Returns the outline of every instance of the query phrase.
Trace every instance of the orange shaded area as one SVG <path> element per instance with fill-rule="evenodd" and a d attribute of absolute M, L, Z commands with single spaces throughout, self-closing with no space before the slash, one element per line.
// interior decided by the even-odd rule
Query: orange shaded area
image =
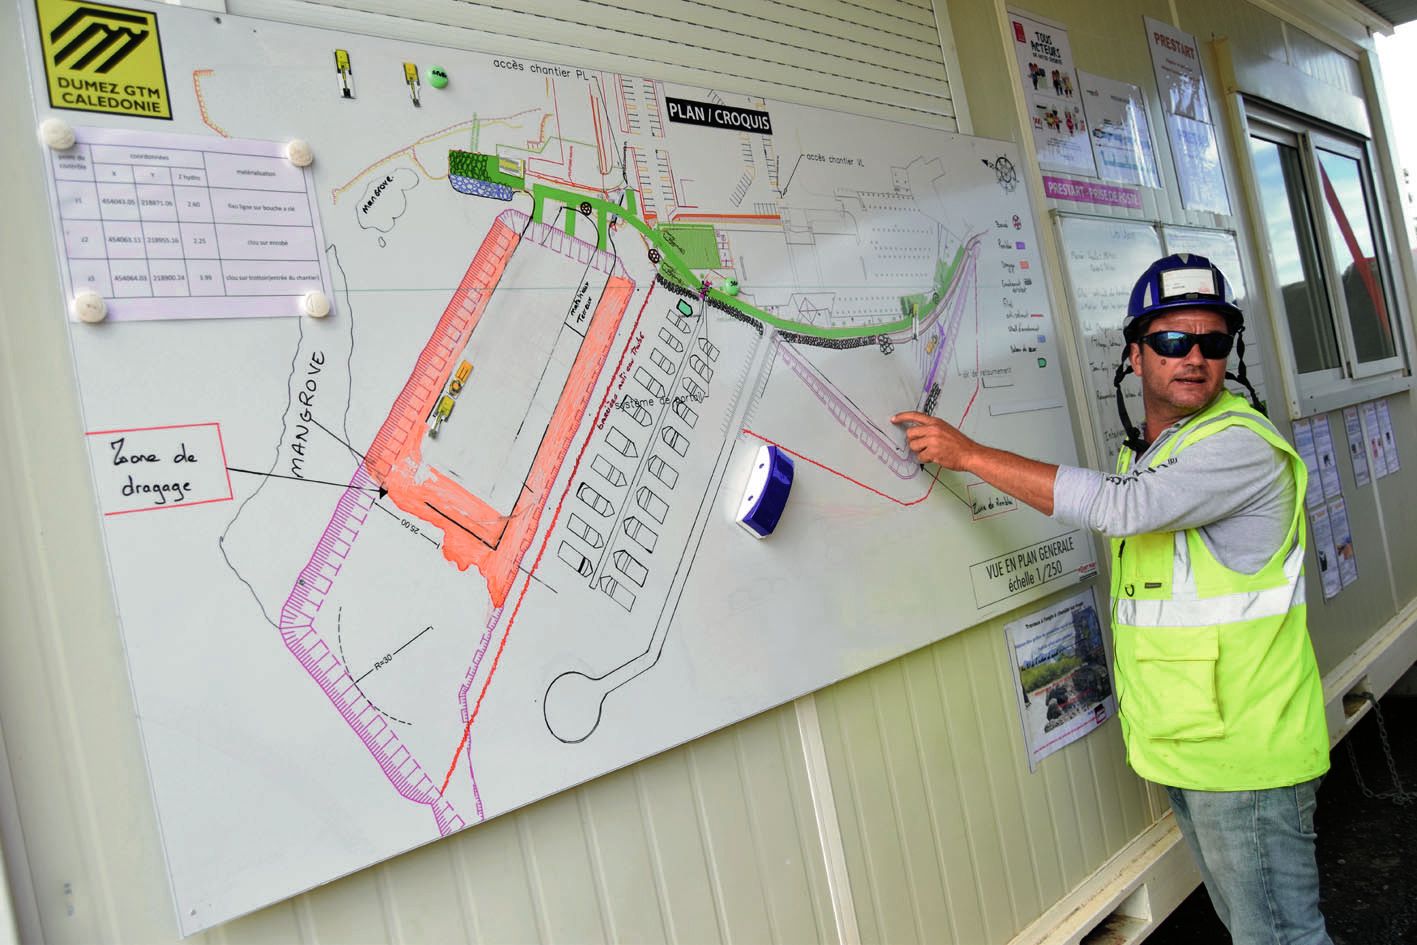
<path fill-rule="evenodd" d="M 524 484 L 510 514 L 504 516 L 436 468 L 422 465 L 422 441 L 428 430 L 425 421 L 485 309 L 521 237 L 498 220 L 488 234 L 428 342 L 367 455 L 366 468 L 401 510 L 443 531 L 442 554 L 462 571 L 474 565 L 486 580 L 493 607 L 501 607 L 508 596 L 521 561 L 535 535 L 549 490 L 557 477 L 634 290 L 634 283 L 621 276 L 611 276 L 596 308 Z"/>

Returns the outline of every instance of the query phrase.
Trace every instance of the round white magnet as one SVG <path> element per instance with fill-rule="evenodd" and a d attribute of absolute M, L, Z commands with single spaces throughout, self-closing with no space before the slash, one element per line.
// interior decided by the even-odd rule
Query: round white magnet
<path fill-rule="evenodd" d="M 313 161 L 313 152 L 308 142 L 302 139 L 293 139 L 287 143 L 285 150 L 287 159 L 297 167 L 308 167 Z"/>
<path fill-rule="evenodd" d="M 97 323 L 103 321 L 107 314 L 107 307 L 104 298 L 97 292 L 90 290 L 82 290 L 75 295 L 71 307 L 74 316 L 85 323 Z"/>
<path fill-rule="evenodd" d="M 44 120 L 39 127 L 39 134 L 42 142 L 53 150 L 67 150 L 75 144 L 76 138 L 74 129 L 69 123 L 60 118 L 52 117 Z"/>
<path fill-rule="evenodd" d="M 304 314 L 317 318 L 323 318 L 329 314 L 331 307 L 329 298 L 322 292 L 317 290 L 306 293 L 302 300 L 301 306 Z"/>

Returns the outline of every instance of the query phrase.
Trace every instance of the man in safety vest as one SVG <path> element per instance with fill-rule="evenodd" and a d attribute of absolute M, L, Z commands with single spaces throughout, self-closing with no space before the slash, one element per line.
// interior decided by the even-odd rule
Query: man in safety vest
<path fill-rule="evenodd" d="M 912 411 L 895 416 L 920 460 L 971 473 L 1065 523 L 1091 528 L 1111 537 L 1112 628 L 1119 715 L 1129 763 L 1140 776 L 1166 786 L 1179 827 L 1192 849 L 1217 912 L 1237 943 L 1329 943 L 1319 903 L 1313 819 L 1318 780 L 1329 768 L 1329 746 L 1320 677 L 1306 626 L 1303 499 L 1307 478 L 1305 464 L 1258 408 L 1224 389 L 1227 357 L 1244 326 L 1222 272 L 1202 256 L 1180 254 L 1159 259 L 1144 272 L 1132 292 L 1123 328 L 1127 344 L 1117 376 L 1119 412 L 1130 439 L 1117 458 L 1115 475 L 1045 463 L 981 445 L 938 418 Z M 1142 379 L 1145 433 L 1131 426 L 1119 389 L 1126 372 Z M 1237 380 L 1247 387 L 1241 341 Z"/>

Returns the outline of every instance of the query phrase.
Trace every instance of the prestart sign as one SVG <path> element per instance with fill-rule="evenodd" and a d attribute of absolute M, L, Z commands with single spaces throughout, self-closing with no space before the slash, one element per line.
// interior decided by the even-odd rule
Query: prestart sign
<path fill-rule="evenodd" d="M 78 0 L 35 0 L 50 104 L 57 108 L 165 119 L 172 119 L 156 13 Z"/>

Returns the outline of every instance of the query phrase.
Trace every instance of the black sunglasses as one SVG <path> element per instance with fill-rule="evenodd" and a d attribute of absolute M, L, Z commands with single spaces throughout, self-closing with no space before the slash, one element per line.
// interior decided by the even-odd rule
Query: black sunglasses
<path fill-rule="evenodd" d="M 1182 358 L 1188 355 L 1194 345 L 1199 344 L 1203 357 L 1212 360 L 1225 359 L 1231 351 L 1234 343 L 1234 336 L 1223 332 L 1210 332 L 1201 334 L 1172 330 L 1155 332 L 1142 337 L 1141 341 L 1162 357 L 1173 358 Z"/>

